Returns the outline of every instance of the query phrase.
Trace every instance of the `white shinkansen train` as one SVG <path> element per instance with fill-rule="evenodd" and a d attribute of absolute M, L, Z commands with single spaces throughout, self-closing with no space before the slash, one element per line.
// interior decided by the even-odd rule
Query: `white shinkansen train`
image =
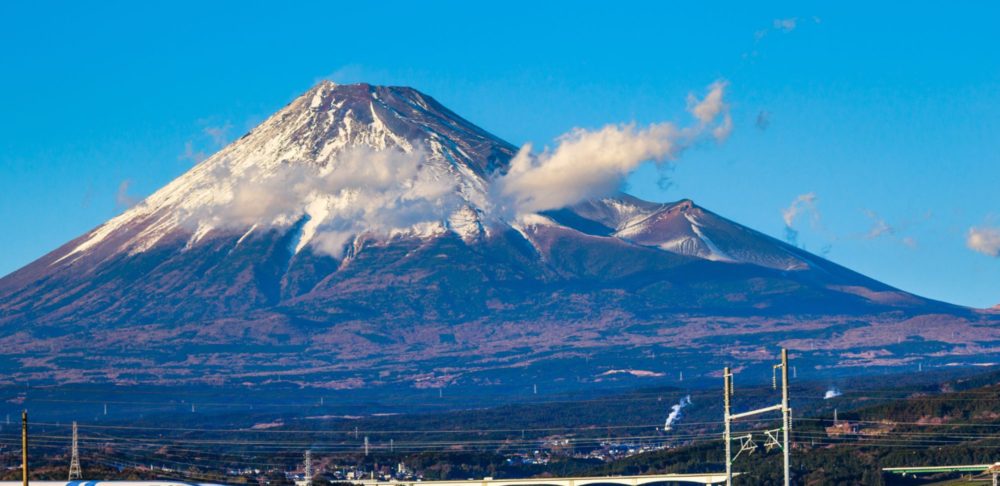
<path fill-rule="evenodd" d="M 174 480 L 148 480 L 142 481 L 138 480 L 134 481 L 130 480 L 82 480 L 60 481 L 30 480 L 28 486 L 226 486 L 218 483 L 203 483 Z M 22 481 L 0 481 L 0 486 L 22 486 Z"/>

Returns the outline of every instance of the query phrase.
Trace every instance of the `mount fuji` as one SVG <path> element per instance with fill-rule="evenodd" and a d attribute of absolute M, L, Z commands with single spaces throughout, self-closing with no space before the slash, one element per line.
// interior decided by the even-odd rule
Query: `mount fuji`
<path fill-rule="evenodd" d="M 1000 314 L 937 302 L 904 292 L 729 220 L 687 200 L 658 204 L 615 192 L 559 207 L 517 211 L 501 183 L 525 151 L 488 133 L 412 88 L 320 83 L 254 129 L 127 211 L 0 280 L 0 371 L 7 382 L 64 383 L 265 385 L 279 383 L 342 389 L 369 387 L 514 386 L 527 379 L 565 389 L 634 380 L 672 380 L 682 371 L 689 379 L 708 378 L 728 361 L 766 366 L 777 346 L 789 347 L 803 374 L 861 373 L 890 368 L 980 363 L 997 358 Z"/>

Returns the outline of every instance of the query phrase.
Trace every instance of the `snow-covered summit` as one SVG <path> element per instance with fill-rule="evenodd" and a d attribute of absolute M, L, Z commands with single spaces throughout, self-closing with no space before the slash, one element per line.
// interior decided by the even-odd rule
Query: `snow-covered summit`
<path fill-rule="evenodd" d="M 453 230 L 469 239 L 482 228 L 475 214 L 487 204 L 487 178 L 506 165 L 517 149 L 458 116 L 432 98 L 411 88 L 374 86 L 366 84 L 339 85 L 324 80 L 246 134 L 129 210 L 96 229 L 59 260 L 70 262 L 102 242 L 112 240 L 117 250 L 144 251 L 166 236 L 190 232 L 192 245 L 215 230 L 247 230 L 274 225 L 290 226 L 304 219 L 302 240 L 295 245 L 299 251 L 324 224 L 338 236 L 328 246 L 340 245 L 354 233 L 370 229 L 351 223 L 373 219 L 378 231 L 428 233 Z"/>

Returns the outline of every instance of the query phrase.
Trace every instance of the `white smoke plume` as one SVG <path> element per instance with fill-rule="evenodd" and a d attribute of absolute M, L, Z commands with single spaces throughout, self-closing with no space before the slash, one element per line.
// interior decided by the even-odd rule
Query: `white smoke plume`
<path fill-rule="evenodd" d="M 672 427 L 681 416 L 682 409 L 692 404 L 691 399 L 689 394 L 681 399 L 678 403 L 672 406 L 671 410 L 666 419 L 664 427 L 664 431 L 668 431 L 672 430 Z"/>
<path fill-rule="evenodd" d="M 709 136 L 721 143 L 732 131 L 732 120 L 724 96 L 727 83 L 721 80 L 709 85 L 707 94 L 700 100 L 692 95 L 688 97 L 688 110 L 697 121 L 694 125 L 681 128 L 672 123 L 659 123 L 640 128 L 634 124 L 608 125 L 598 130 L 575 129 L 559 138 L 555 149 L 548 149 L 536 154 L 531 144 L 524 145 L 512 161 L 508 172 L 493 181 L 495 197 L 504 214 L 508 216 L 561 208 L 592 198 L 606 196 L 619 189 L 627 176 L 647 160 L 662 165 L 677 158 L 682 151 Z"/>
<path fill-rule="evenodd" d="M 832 387 L 826 391 L 824 395 L 824 400 L 830 399 L 838 397 L 842 395 L 842 392 L 836 387 Z"/>

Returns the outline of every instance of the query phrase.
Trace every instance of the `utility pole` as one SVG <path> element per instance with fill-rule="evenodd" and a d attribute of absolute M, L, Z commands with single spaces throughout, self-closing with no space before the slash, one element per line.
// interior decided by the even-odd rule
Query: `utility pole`
<path fill-rule="evenodd" d="M 789 405 L 789 372 L 787 350 L 781 349 L 781 363 L 773 366 L 773 387 L 777 389 L 777 370 L 781 368 L 782 380 L 782 398 L 781 403 L 763 408 L 735 414 L 731 413 L 731 401 L 734 393 L 733 382 L 733 374 L 730 367 L 724 367 L 724 435 L 726 454 L 726 486 L 732 486 L 732 463 L 735 458 L 731 455 L 731 423 L 736 420 L 770 412 L 782 412 L 782 428 L 783 436 L 780 445 L 777 440 L 777 430 L 765 431 L 768 441 L 764 448 L 782 447 L 783 457 L 784 486 L 790 486 L 790 443 L 791 409 Z M 737 438 L 741 441 L 741 447 L 737 456 L 745 450 L 752 450 L 756 448 L 751 433 Z"/>
<path fill-rule="evenodd" d="M 724 431 L 724 438 L 726 458 L 726 486 L 732 486 L 731 433 L 731 413 L 732 374 L 729 366 L 724 368 L 724 420 L 725 424 Z"/>
<path fill-rule="evenodd" d="M 791 410 L 789 406 L 789 394 L 788 387 L 789 383 L 788 362 L 787 349 L 782 348 L 781 355 L 782 381 L 782 403 L 783 425 L 783 446 L 784 478 L 784 486 L 790 486 L 790 455 L 789 438 L 791 423 Z"/>
<path fill-rule="evenodd" d="M 29 482 L 28 477 L 29 473 L 28 464 L 28 423 L 27 412 L 25 409 L 22 413 L 22 486 L 28 486 Z"/>
<path fill-rule="evenodd" d="M 77 422 L 73 420 L 72 429 L 72 437 L 71 460 L 68 477 L 69 481 L 81 479 L 82 474 L 79 460 L 78 445 L 78 435 Z"/>

